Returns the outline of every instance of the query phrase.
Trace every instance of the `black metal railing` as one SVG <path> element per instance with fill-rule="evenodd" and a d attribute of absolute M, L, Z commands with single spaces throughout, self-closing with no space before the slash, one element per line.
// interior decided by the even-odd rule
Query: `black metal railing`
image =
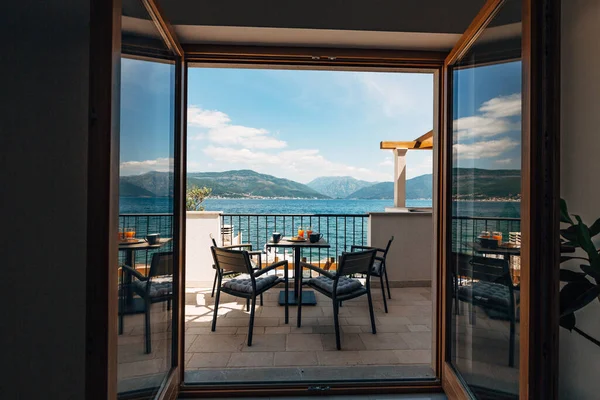
<path fill-rule="evenodd" d="M 173 238 L 173 214 L 167 213 L 145 214 L 120 214 L 119 219 L 119 231 L 128 228 L 133 228 L 135 231 L 135 237 L 140 238 L 145 238 L 147 234 L 159 233 L 164 238 Z M 172 251 L 173 242 L 169 242 L 163 246 L 160 250 L 136 251 L 135 256 L 135 263 L 148 265 L 153 253 L 157 251 Z M 119 263 L 124 263 L 124 254 L 120 251 L 119 258 Z"/>
<path fill-rule="evenodd" d="M 229 214 L 225 213 L 220 215 L 221 223 L 221 242 L 237 243 L 241 242 L 252 244 L 254 249 L 263 250 L 270 239 L 273 232 L 278 232 L 285 236 L 295 236 L 299 227 L 307 228 L 311 226 L 313 231 L 321 233 L 330 245 L 330 249 L 304 249 L 301 255 L 311 262 L 319 262 L 326 258 L 337 257 L 344 251 L 350 251 L 351 245 L 368 245 L 368 214 Z M 452 218 L 452 239 L 453 251 L 464 254 L 472 254 L 472 249 L 469 244 L 475 242 L 482 231 L 501 232 L 504 240 L 508 240 L 510 232 L 521 232 L 520 218 L 478 217 L 457 216 Z M 173 237 L 173 215 L 168 213 L 158 213 L 156 214 L 120 214 L 119 219 L 119 229 L 134 228 L 136 237 L 142 238 L 151 233 L 160 233 L 162 237 Z M 136 252 L 136 263 L 148 264 L 153 251 Z M 275 249 L 271 249 L 271 255 L 289 257 L 291 250 L 285 252 L 282 248 L 275 254 Z M 163 247 L 161 251 L 172 251 L 172 242 Z"/>
<path fill-rule="evenodd" d="M 323 234 L 323 238 L 331 245 L 330 249 L 302 249 L 302 257 L 306 257 L 308 262 L 324 262 L 328 258 L 336 258 L 344 251 L 350 251 L 352 245 L 368 245 L 368 214 L 221 214 L 221 243 L 250 243 L 256 250 L 267 250 L 266 245 L 272 237 L 272 232 L 278 232 L 287 237 L 297 235 L 299 227 Z M 287 260 L 292 254 L 292 249 L 277 249 L 271 248 L 267 253 L 270 262 L 276 257 Z"/>
<path fill-rule="evenodd" d="M 484 231 L 489 232 L 501 232 L 504 241 L 508 241 L 510 232 L 520 232 L 521 228 L 521 222 L 520 218 L 486 217 L 476 217 L 458 216 L 452 218 L 452 242 L 453 252 L 464 254 L 471 254 L 473 250 L 469 245 L 477 240 L 478 236 Z"/>

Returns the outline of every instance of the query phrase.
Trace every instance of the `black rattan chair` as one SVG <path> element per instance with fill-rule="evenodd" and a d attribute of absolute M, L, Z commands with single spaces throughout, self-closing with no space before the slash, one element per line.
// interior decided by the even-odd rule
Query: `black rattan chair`
<path fill-rule="evenodd" d="M 375 249 L 357 252 L 344 252 L 341 257 L 339 265 L 336 273 L 329 272 L 310 264 L 302 262 L 300 264 L 302 268 L 307 268 L 321 274 L 320 276 L 308 279 L 306 285 L 332 299 L 337 350 L 341 350 L 339 326 L 339 320 L 338 316 L 340 303 L 367 294 L 372 330 L 373 334 L 376 334 L 376 330 L 370 285 L 371 271 L 376 252 Z M 366 284 L 364 285 L 358 280 L 346 276 L 366 271 Z M 298 301 L 297 326 L 301 327 L 301 318 L 302 290 L 300 290 Z M 300 289 L 302 286 L 302 273 L 299 277 Z"/>
<path fill-rule="evenodd" d="M 216 327 L 219 302 L 221 291 L 237 297 L 247 298 L 247 303 L 251 300 L 250 318 L 248 336 L 248 346 L 252 346 L 252 336 L 256 302 L 256 298 L 267 290 L 274 287 L 280 283 L 285 283 L 285 323 L 289 323 L 288 298 L 288 264 L 287 260 L 276 263 L 259 270 L 254 269 L 250 259 L 250 255 L 248 251 L 227 249 L 213 246 L 211 249 L 216 268 L 218 275 L 218 281 L 214 308 L 214 312 L 211 331 L 215 331 Z M 249 278 L 241 278 L 232 279 L 222 284 L 223 271 L 231 271 L 237 273 L 249 274 Z M 279 267 L 284 267 L 284 278 L 281 278 L 276 275 L 265 275 L 270 271 L 274 270 Z"/>
<path fill-rule="evenodd" d="M 377 254 L 371 270 L 371 275 L 379 278 L 381 287 L 385 313 L 388 313 L 387 301 L 386 298 L 384 284 L 384 277 L 387 290 L 388 298 L 391 299 L 391 295 L 388 278 L 387 271 L 386 262 L 386 258 L 394 238 L 392 235 L 385 249 L 368 246 L 351 245 L 351 251 L 353 252 L 356 250 L 367 250 L 372 249 L 381 254 Z"/>
<path fill-rule="evenodd" d="M 473 325 L 475 318 L 474 306 L 478 306 L 489 312 L 509 321 L 509 358 L 508 363 L 510 367 L 514 366 L 516 312 L 514 288 L 510 272 L 508 260 L 478 256 L 473 256 L 467 268 L 461 268 L 456 272 L 460 277 L 469 279 L 470 283 L 456 287 L 458 299 L 469 304 L 470 308 L 470 321 Z"/>
<path fill-rule="evenodd" d="M 151 313 L 151 305 L 160 302 L 167 302 L 167 310 L 170 310 L 173 293 L 173 252 L 158 252 L 153 254 L 149 274 L 145 276 L 135 269 L 126 265 L 122 265 L 124 272 L 129 273 L 135 277 L 130 286 L 131 290 L 143 299 L 145 304 L 144 312 L 145 314 L 145 353 L 151 353 L 151 323 L 150 319 Z"/>

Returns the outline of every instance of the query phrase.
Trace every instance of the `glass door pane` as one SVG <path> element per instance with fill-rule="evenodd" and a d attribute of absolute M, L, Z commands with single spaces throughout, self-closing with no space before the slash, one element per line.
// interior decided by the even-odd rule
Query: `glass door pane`
<path fill-rule="evenodd" d="M 521 90 L 522 76 L 521 53 L 521 0 L 508 0 L 502 7 L 469 50 L 451 69 L 452 90 L 451 169 L 452 200 L 451 209 L 451 242 L 449 246 L 449 342 L 451 363 L 476 398 L 517 398 L 519 390 L 520 271 L 521 175 Z"/>
<path fill-rule="evenodd" d="M 173 365 L 173 251 L 177 248 L 174 243 L 173 221 L 174 207 L 174 155 L 175 125 L 174 111 L 175 91 L 175 64 L 146 10 L 140 2 L 132 0 L 123 3 L 121 77 L 120 131 L 119 275 L 118 322 L 118 386 L 119 398 L 154 398 Z"/>

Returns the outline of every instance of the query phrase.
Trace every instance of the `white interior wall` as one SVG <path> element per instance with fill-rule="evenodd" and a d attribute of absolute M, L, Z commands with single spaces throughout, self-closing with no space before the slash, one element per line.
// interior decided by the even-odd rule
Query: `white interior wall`
<path fill-rule="evenodd" d="M 600 0 L 570 0 L 562 2 L 561 87 L 561 196 L 567 200 L 571 212 L 581 215 L 584 221 L 590 224 L 600 216 L 600 165 L 598 158 L 600 151 L 600 39 Z M 597 377 L 600 367 L 600 348 L 575 333 L 571 333 L 561 328 L 560 335 L 560 379 L 559 383 L 561 399 L 599 399 L 600 381 Z M 578 327 L 595 337 L 600 339 L 600 302 L 595 301 L 583 310 L 576 313 Z"/>

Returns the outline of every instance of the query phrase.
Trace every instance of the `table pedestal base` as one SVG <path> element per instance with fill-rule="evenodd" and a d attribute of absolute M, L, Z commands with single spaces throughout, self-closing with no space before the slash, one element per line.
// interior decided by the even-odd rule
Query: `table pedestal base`
<path fill-rule="evenodd" d="M 316 297 L 314 291 L 302 291 L 302 305 L 311 305 L 313 306 L 317 304 Z M 291 289 L 288 293 L 288 305 L 297 305 L 297 300 L 294 293 Z M 285 303 L 285 291 L 280 291 L 278 303 L 283 306 Z"/>

